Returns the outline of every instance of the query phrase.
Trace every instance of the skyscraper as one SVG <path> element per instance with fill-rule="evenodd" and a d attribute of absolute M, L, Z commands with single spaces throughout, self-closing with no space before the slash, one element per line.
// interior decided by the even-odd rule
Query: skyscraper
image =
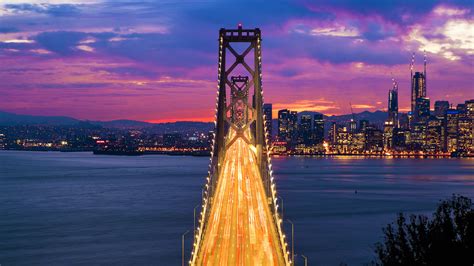
<path fill-rule="evenodd" d="M 298 118 L 297 111 L 290 111 L 289 116 L 289 122 L 288 126 L 289 132 L 289 141 L 291 145 L 295 145 L 297 143 L 298 133 Z"/>
<path fill-rule="evenodd" d="M 287 140 L 289 137 L 289 120 L 290 112 L 288 109 L 278 110 L 278 139 L 281 141 L 287 141 Z"/>
<path fill-rule="evenodd" d="M 316 114 L 314 115 L 313 128 L 313 132 L 314 138 L 313 136 L 314 142 L 315 144 L 319 144 L 323 142 L 324 140 L 324 119 L 323 114 Z"/>
<path fill-rule="evenodd" d="M 383 143 L 384 151 L 391 151 L 393 148 L 393 138 L 394 126 L 393 122 L 389 120 L 384 123 L 383 139 Z"/>
<path fill-rule="evenodd" d="M 392 122 L 393 127 L 397 128 L 399 126 L 398 109 L 398 84 L 394 79 L 392 89 L 389 90 L 388 101 L 388 121 Z"/>
<path fill-rule="evenodd" d="M 272 104 L 270 103 L 265 103 L 263 106 L 263 112 L 265 116 L 265 125 L 267 129 L 268 136 L 268 140 L 271 141 L 272 139 L 273 134 L 272 133 Z"/>
<path fill-rule="evenodd" d="M 455 152 L 458 148 L 458 127 L 459 111 L 458 111 L 454 109 L 449 109 L 447 112 L 447 119 L 446 123 L 447 123 L 446 129 L 447 145 L 447 151 L 450 152 Z"/>
<path fill-rule="evenodd" d="M 299 129 L 300 143 L 302 143 L 306 146 L 310 146 L 313 144 L 312 137 L 312 124 L 311 126 L 312 120 L 311 115 L 302 115 L 301 118 Z"/>
<path fill-rule="evenodd" d="M 414 115 L 416 112 L 416 101 L 418 98 L 422 98 L 427 97 L 426 74 L 427 76 L 426 67 L 426 55 L 425 53 L 424 60 L 424 71 L 423 73 L 419 72 L 415 72 L 414 76 L 413 74 L 414 60 L 414 53 L 413 55 L 411 65 L 411 111 Z M 416 116 L 415 114 L 415 118 L 416 120 Z"/>

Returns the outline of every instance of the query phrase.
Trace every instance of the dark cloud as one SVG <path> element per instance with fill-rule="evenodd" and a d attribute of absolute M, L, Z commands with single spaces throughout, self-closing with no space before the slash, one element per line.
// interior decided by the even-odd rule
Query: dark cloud
<path fill-rule="evenodd" d="M 15 27 L 12 27 L 0 26 L 0 33 L 14 33 L 19 32 L 19 29 Z"/>
<path fill-rule="evenodd" d="M 89 34 L 82 32 L 74 32 L 58 31 L 56 32 L 45 32 L 38 34 L 35 38 L 39 45 L 43 46 L 46 50 L 52 51 L 61 55 L 69 55 L 73 54 L 78 43 L 82 40 L 86 38 Z"/>
<path fill-rule="evenodd" d="M 3 6 L 9 10 L 16 13 L 29 12 L 37 13 L 42 14 L 46 14 L 59 17 L 66 16 L 76 15 L 80 13 L 80 10 L 77 5 L 67 4 L 7 4 Z"/>

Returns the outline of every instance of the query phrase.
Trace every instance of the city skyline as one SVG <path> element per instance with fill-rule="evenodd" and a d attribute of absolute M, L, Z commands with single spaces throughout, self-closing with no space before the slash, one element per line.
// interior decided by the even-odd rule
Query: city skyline
<path fill-rule="evenodd" d="M 280 2 L 272 6 L 259 3 L 249 10 L 247 16 L 238 17 L 231 7 L 222 15 L 214 14 L 224 3 L 200 2 L 181 4 L 172 2 L 158 3 L 143 1 L 133 3 L 98 1 L 46 1 L 50 4 L 38 4 L 45 1 L 32 1 L 28 4 L 18 4 L 22 1 L 6 1 L 0 7 L 0 56 L 4 64 L 0 64 L 0 89 L 2 110 L 22 114 L 47 115 L 65 115 L 81 119 L 98 120 L 128 119 L 156 122 L 185 120 L 200 121 L 212 121 L 217 55 L 215 51 L 218 44 L 214 34 L 217 27 L 235 25 L 240 21 L 246 28 L 258 26 L 263 30 L 264 78 L 265 102 L 272 103 L 275 117 L 277 110 L 314 111 L 329 115 L 350 114 L 349 102 L 356 112 L 387 109 L 387 92 L 392 86 L 392 76 L 397 80 L 399 112 L 410 111 L 410 61 L 412 52 L 416 54 L 414 71 L 423 72 L 423 51 L 427 52 L 427 95 L 431 100 L 431 110 L 435 101 L 446 100 L 456 105 L 472 98 L 473 18 L 469 2 L 457 1 L 453 2 L 435 1 L 419 3 L 384 3 L 360 6 L 351 0 L 333 5 L 323 1 L 317 3 L 297 2 Z M 185 108 L 175 108 L 177 98 Z M 282 15 L 276 18 L 271 14 L 278 11 Z"/>

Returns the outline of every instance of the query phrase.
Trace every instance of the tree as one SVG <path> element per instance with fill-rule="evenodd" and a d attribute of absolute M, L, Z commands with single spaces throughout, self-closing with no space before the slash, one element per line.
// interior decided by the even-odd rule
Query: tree
<path fill-rule="evenodd" d="M 384 242 L 376 244 L 375 251 L 378 257 L 377 265 L 385 265 L 389 266 L 396 265 L 463 265 L 474 266 L 474 213 L 472 200 L 466 197 L 458 195 L 453 195 L 449 200 L 441 201 L 431 219 L 423 215 L 410 215 L 408 221 L 403 213 L 400 213 L 395 223 L 392 223 L 383 228 L 384 238 Z"/>

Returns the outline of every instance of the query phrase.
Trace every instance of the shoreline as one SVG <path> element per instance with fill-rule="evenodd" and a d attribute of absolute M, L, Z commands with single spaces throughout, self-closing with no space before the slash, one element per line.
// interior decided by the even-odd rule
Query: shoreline
<path fill-rule="evenodd" d="M 409 159 L 442 159 L 451 158 L 455 159 L 462 158 L 468 158 L 466 159 L 474 158 L 474 156 L 457 156 L 457 157 L 444 154 L 438 155 L 431 154 L 415 155 L 399 155 L 393 154 L 389 155 L 381 154 L 271 154 L 271 158 L 290 157 L 325 158 L 341 157 L 368 158 L 386 158 Z M 181 156 L 206 157 L 210 156 L 210 152 L 202 151 L 197 152 L 175 151 L 165 152 L 167 151 L 155 151 L 149 152 L 145 151 L 145 152 L 135 156 L 156 155 Z M 48 149 L 1 149 L 0 151 L 13 151 L 36 152 L 62 152 L 67 153 L 84 152 L 93 154 L 93 150 L 70 150 Z M 129 156 L 131 155 L 113 154 L 100 154 L 100 156 Z"/>

